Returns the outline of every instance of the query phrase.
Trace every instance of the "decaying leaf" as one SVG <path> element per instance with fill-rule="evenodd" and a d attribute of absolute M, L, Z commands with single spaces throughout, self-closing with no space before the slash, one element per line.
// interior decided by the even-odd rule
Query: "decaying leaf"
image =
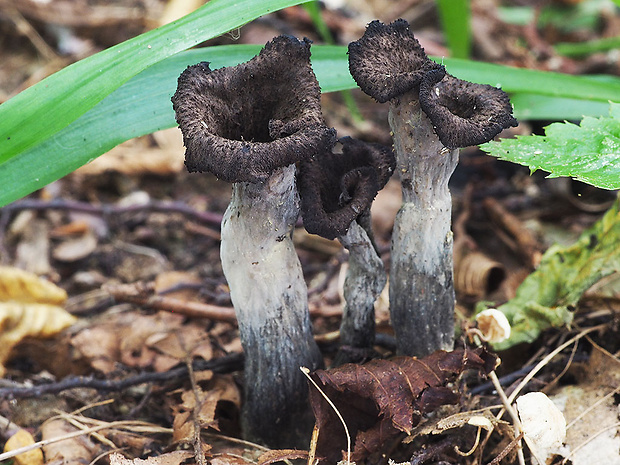
<path fill-rule="evenodd" d="M 180 393 L 180 403 L 171 404 L 174 418 L 173 423 L 173 442 L 190 442 L 194 436 L 195 421 L 198 421 L 200 428 L 204 429 L 208 428 L 219 429 L 218 420 L 215 413 L 219 402 L 228 402 L 239 407 L 241 403 L 240 391 L 231 377 L 226 375 L 214 375 L 211 371 L 195 372 L 196 382 L 200 384 L 195 390 L 180 390 L 172 393 L 175 397 Z"/>
<path fill-rule="evenodd" d="M 100 453 L 100 448 L 87 434 L 60 441 L 53 442 L 42 447 L 46 459 L 46 463 L 59 463 L 68 464 L 89 463 L 96 456 Z M 41 434 L 43 440 L 66 436 L 66 435 L 77 432 L 77 428 L 60 418 L 47 420 L 41 427 Z"/>
<path fill-rule="evenodd" d="M 467 369 L 476 369 L 485 374 L 495 369 L 496 357 L 482 349 L 471 350 L 457 350 L 452 352 L 438 351 L 422 359 L 401 356 L 390 360 L 374 360 L 362 365 L 349 364 L 330 370 L 317 370 L 311 376 L 336 406 L 343 418 L 355 442 L 351 460 L 359 461 L 379 450 L 401 432 L 409 434 L 419 422 L 423 414 L 430 412 L 442 405 L 456 402 L 459 395 L 446 385 Z M 334 411 L 315 389 L 310 388 L 310 399 L 319 432 L 317 444 L 317 456 L 326 463 L 335 463 L 342 460 L 346 442 L 343 428 Z"/>
<path fill-rule="evenodd" d="M 8 439 L 4 447 L 4 452 L 8 452 L 27 446 L 29 446 L 35 443 L 34 439 L 30 433 L 23 429 L 20 430 Z M 13 465 L 43 465 L 43 454 L 40 447 L 18 455 L 13 458 Z"/>
<path fill-rule="evenodd" d="M 570 307 L 575 306 L 585 291 L 602 278 L 620 270 L 620 203 L 620 196 L 607 213 L 589 229 L 583 232 L 577 242 L 568 247 L 552 246 L 545 253 L 537 270 L 528 276 L 519 287 L 514 298 L 497 308 L 507 317 L 511 327 L 511 334 L 507 340 L 491 344 L 495 350 L 503 350 L 519 343 L 534 341 L 542 331 L 552 326 L 560 327 L 573 321 Z"/>
<path fill-rule="evenodd" d="M 188 451 L 175 451 L 150 458 L 145 459 L 128 459 L 118 453 L 111 454 L 110 459 L 110 465 L 179 465 L 194 455 Z"/>
<path fill-rule="evenodd" d="M 0 376 L 4 374 L 4 364 L 14 346 L 27 337 L 44 338 L 52 337 L 75 322 L 76 318 L 60 307 L 67 298 L 66 292 L 52 283 L 40 278 L 34 274 L 16 268 L 6 267 L 0 267 Z"/>
<path fill-rule="evenodd" d="M 56 305 L 61 305 L 66 301 L 67 295 L 65 291 L 47 280 L 40 278 L 34 274 L 17 268 L 0 266 L 0 301 L 8 301 L 12 300 L 26 303 L 30 302 L 35 303 L 44 303 Z"/>
<path fill-rule="evenodd" d="M 466 425 L 478 426 L 488 431 L 492 430 L 494 426 L 500 423 L 508 423 L 496 419 L 488 409 L 481 411 L 474 411 L 457 413 L 444 418 L 436 418 L 415 428 L 410 436 L 406 438 L 403 442 L 408 443 L 412 441 L 415 437 L 423 435 L 433 435 L 440 434 L 448 430 L 462 427 Z"/>
<path fill-rule="evenodd" d="M 534 452 L 535 456 L 546 462 L 547 458 L 558 452 L 566 437 L 566 421 L 562 413 L 554 403 L 543 392 L 531 392 L 517 398 L 516 403 L 519 416 L 524 433 L 524 438 L 530 449 Z"/>

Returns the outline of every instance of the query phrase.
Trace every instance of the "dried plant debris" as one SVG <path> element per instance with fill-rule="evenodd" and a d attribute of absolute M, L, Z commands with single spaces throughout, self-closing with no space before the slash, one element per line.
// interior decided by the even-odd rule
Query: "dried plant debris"
<path fill-rule="evenodd" d="M 550 327 L 559 327 L 571 322 L 573 315 L 571 310 L 578 302 L 584 292 L 601 279 L 620 270 L 620 249 L 618 245 L 620 238 L 620 197 L 610 210 L 588 230 L 584 231 L 576 243 L 568 247 L 557 245 L 551 246 L 543 256 L 538 269 L 526 278 L 517 290 L 515 298 L 497 308 L 507 316 L 511 329 L 511 336 L 506 340 L 492 345 L 497 350 L 503 350 L 522 342 L 533 342 L 542 331 Z"/>
<path fill-rule="evenodd" d="M 52 283 L 32 273 L 10 267 L 0 267 L 0 375 L 4 374 L 5 369 L 3 365 L 8 359 L 14 346 L 27 337 L 44 338 L 52 337 L 73 324 L 77 319 L 61 307 L 67 297 L 66 292 Z"/>
<path fill-rule="evenodd" d="M 482 349 L 468 350 L 438 351 L 422 359 L 403 356 L 388 360 L 375 360 L 363 365 L 348 364 L 331 370 L 317 370 L 311 376 L 334 404 L 342 416 L 354 441 L 352 460 L 359 461 L 380 450 L 392 439 L 403 433 L 410 434 L 423 416 L 442 405 L 456 403 L 460 396 L 446 385 L 466 369 L 476 369 L 485 375 L 494 369 L 498 358 Z M 316 451 L 317 457 L 325 463 L 335 463 L 342 459 L 346 443 L 344 430 L 334 411 L 316 389 L 310 389 L 310 399 L 319 432 Z"/>

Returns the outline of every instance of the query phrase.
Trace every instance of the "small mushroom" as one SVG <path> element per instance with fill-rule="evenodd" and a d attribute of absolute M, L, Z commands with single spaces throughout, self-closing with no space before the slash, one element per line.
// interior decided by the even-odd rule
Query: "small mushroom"
<path fill-rule="evenodd" d="M 349 65 L 351 74 L 363 91 L 382 103 L 389 101 L 389 121 L 392 131 L 398 171 L 402 186 L 403 204 L 395 220 L 392 242 L 390 277 L 390 308 L 399 354 L 423 356 L 439 349 L 452 350 L 454 334 L 454 297 L 451 219 L 451 201 L 448 182 L 458 162 L 458 148 L 483 143 L 494 137 L 503 129 L 517 124 L 507 95 L 495 87 L 462 81 L 446 74 L 444 67 L 430 60 L 404 20 L 400 19 L 388 25 L 375 20 L 369 24 L 363 37 L 349 45 Z"/>
<path fill-rule="evenodd" d="M 341 139 L 342 153 L 325 152 L 301 164 L 298 176 L 304 225 L 309 232 L 331 239 L 337 237 L 349 253 L 349 266 L 344 285 L 345 304 L 340 331 L 341 348 L 334 361 L 334 365 L 357 361 L 368 357 L 374 344 L 375 328 L 374 302 L 385 286 L 387 280 L 384 266 L 374 243 L 370 223 L 370 206 L 377 193 L 387 182 L 394 170 L 395 160 L 393 153 L 389 148 L 345 137 Z"/>
<path fill-rule="evenodd" d="M 209 171 L 219 178 L 233 183 L 232 199 L 224 215 L 221 231 L 221 260 L 237 316 L 245 358 L 245 399 L 242 420 L 245 436 L 273 447 L 289 447 L 303 444 L 312 425 L 307 404 L 307 386 L 299 365 L 314 369 L 322 365 L 322 356 L 313 338 L 307 300 L 307 290 L 300 263 L 292 242 L 292 233 L 299 214 L 299 198 L 295 180 L 296 164 L 335 144 L 335 131 L 326 127 L 320 110 L 320 88 L 310 65 L 310 41 L 281 35 L 268 43 L 258 56 L 246 63 L 211 71 L 207 63 L 190 66 L 179 77 L 177 90 L 172 100 L 186 148 L 186 165 L 189 171 Z"/>

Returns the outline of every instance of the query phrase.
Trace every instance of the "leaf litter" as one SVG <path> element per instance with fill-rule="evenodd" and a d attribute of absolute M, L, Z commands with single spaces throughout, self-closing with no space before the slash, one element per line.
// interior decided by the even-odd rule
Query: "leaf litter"
<path fill-rule="evenodd" d="M 30 336 L 20 339 L 6 362 L 8 386 L 52 385 L 65 376 L 85 375 L 99 381 L 116 381 L 147 373 L 177 373 L 189 360 L 217 360 L 240 348 L 233 321 L 218 321 L 156 310 L 142 303 L 111 303 L 109 294 L 100 292 L 101 283 L 163 282 L 169 270 L 191 270 L 194 277 L 184 276 L 175 283 L 183 293 L 157 295 L 231 308 L 219 266 L 217 226 L 203 218 L 207 212 L 222 212 L 229 194 L 213 179 L 190 178 L 180 170 L 178 144 L 171 130 L 171 139 L 165 134 L 149 136 L 120 147 L 106 166 L 92 167 L 96 175 L 84 171 L 51 185 L 32 198 L 31 210 L 8 210 L 1 223 L 8 226 L 0 252 L 8 261 L 45 276 L 69 291 L 70 303 L 94 290 L 99 297 L 76 306 L 60 301 L 54 304 L 80 315 L 79 321 L 50 339 Z M 15 420 L 37 440 L 75 434 L 73 438 L 44 445 L 45 461 L 60 460 L 105 463 L 191 463 L 194 452 L 170 452 L 174 437 L 190 448 L 196 427 L 219 428 L 218 436 L 203 434 L 207 458 L 212 465 L 259 463 L 262 448 L 224 439 L 239 434 L 238 416 L 241 374 L 223 375 L 196 369 L 193 391 L 185 373 L 177 378 L 126 387 L 117 391 L 72 388 L 29 400 L 1 397 L 0 413 Z M 586 284 L 575 292 L 573 323 L 581 327 L 600 324 L 591 341 L 568 347 L 546 362 L 527 389 L 539 390 L 544 382 L 557 389 L 556 374 L 562 372 L 561 383 L 584 389 L 569 402 L 568 419 L 584 414 L 568 431 L 572 450 L 591 439 L 595 449 L 606 449 L 595 440 L 606 436 L 598 422 L 601 412 L 585 408 L 606 397 L 605 409 L 613 413 L 618 347 L 617 327 L 610 324 L 618 313 L 617 290 L 601 287 L 579 301 Z M 540 176 L 502 175 L 502 169 L 472 151 L 462 153 L 463 168 L 471 180 L 483 176 L 483 182 L 470 181 L 476 192 L 467 231 L 481 250 L 505 266 L 509 278 L 497 293 L 482 292 L 476 298 L 506 302 L 527 272 L 518 261 L 529 253 L 512 231 L 502 231 L 491 225 L 477 202 L 485 196 L 496 199 L 518 216 L 521 225 L 535 217 L 554 222 L 576 237 L 597 218 L 568 208 L 548 191 Z M 475 395 L 470 395 L 463 377 L 458 377 L 450 388 L 462 394 L 459 404 L 419 415 L 420 424 L 411 430 L 411 448 L 390 448 L 405 436 L 384 412 L 372 418 L 384 427 L 380 433 L 395 440 L 382 445 L 388 456 L 414 463 L 438 463 L 445 445 L 466 450 L 475 442 L 471 420 L 481 415 L 494 425 L 495 432 L 486 443 L 483 438 L 472 456 L 458 458 L 449 451 L 451 463 L 500 463 L 516 463 L 514 432 L 505 424 L 478 412 L 483 405 L 497 403 L 496 397 L 479 385 Z M 332 293 L 313 293 L 313 315 L 316 332 L 323 337 L 327 365 L 333 354 L 330 344 L 341 313 L 337 279 L 330 279 L 329 262 L 337 275 L 343 259 L 333 260 L 341 251 L 338 245 L 303 235 L 300 228 L 295 235 L 312 290 L 326 282 Z M 484 58 L 547 68 L 555 58 L 540 54 L 540 63 L 532 63 L 532 53 L 507 44 L 521 35 L 519 29 L 490 19 L 490 13 L 473 2 L 474 20 L 494 27 L 476 28 L 477 40 Z M 537 340 L 501 354 L 505 363 L 497 369 L 500 380 L 545 357 L 566 337 L 567 329 L 561 326 L 541 331 Z M 348 111 L 329 95 L 324 97 L 335 125 L 389 144 L 383 116 L 369 116 L 366 126 L 351 126 Z M 376 0 L 364 6 L 370 16 L 384 15 L 387 21 L 409 12 L 415 2 L 396 5 Z M 329 9 L 330 27 L 343 37 L 358 37 L 364 25 Z M 244 28 L 241 40 L 253 34 L 262 43 L 281 32 L 269 20 Z M 295 8 L 280 14 L 301 35 L 313 36 L 313 27 Z M 394 212 L 374 222 L 378 245 L 386 250 Z M 400 206 L 398 185 L 391 193 L 384 190 L 376 218 Z M 48 408 L 69 412 L 93 404 L 90 410 L 42 423 Z M 356 400 L 374 414 L 381 410 L 365 384 L 357 388 L 370 396 Z M 267 462 L 305 456 L 302 452 L 276 451 L 261 458 Z M 78 236 L 95 232 L 97 244 L 89 236 L 85 246 L 64 247 Z M 430 37 L 422 37 L 431 53 L 445 55 L 445 49 Z M 377 313 L 380 336 L 390 335 L 385 311 Z M 560 67 L 585 67 L 598 63 L 595 58 L 587 63 L 562 60 Z M 378 338 L 377 351 L 390 356 L 389 338 Z M 527 33 L 523 40 L 540 51 L 540 38 Z M 364 114 L 375 115 L 377 107 L 360 102 Z M 471 315 L 471 303 L 459 295 L 465 315 Z M 129 417 L 149 421 L 150 427 L 127 422 Z M 81 232 L 71 232 L 83 218 L 89 226 Z M 124 447 L 123 456 L 110 454 L 113 445 Z M 42 412 L 40 417 L 22 415 L 27 410 Z M 1 83 L 15 82 L 20 71 Z M 505 55 L 497 54 L 499 36 Z M 8 212 L 18 212 L 11 223 Z M 1 89 L 0 98 L 12 90 Z M 114 401 L 99 405 L 102 398 Z M 473 165 L 484 169 L 468 171 Z M 90 435 L 96 427 L 100 436 Z M 60 208 L 49 208 L 56 201 Z M 28 21 L 27 9 L 21 12 Z"/>

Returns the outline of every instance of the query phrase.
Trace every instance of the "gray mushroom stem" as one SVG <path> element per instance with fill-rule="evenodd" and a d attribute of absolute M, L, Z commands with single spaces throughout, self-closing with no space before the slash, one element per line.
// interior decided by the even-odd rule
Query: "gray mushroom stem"
<path fill-rule="evenodd" d="M 398 353 L 423 356 L 439 349 L 451 350 L 453 346 L 455 298 L 453 280 L 453 238 L 451 230 L 451 197 L 448 187 L 448 182 L 458 162 L 458 149 L 450 150 L 443 145 L 433 129 L 433 124 L 421 108 L 417 92 L 411 91 L 391 101 L 388 118 L 392 131 L 397 163 L 397 170 L 402 186 L 403 204 L 395 219 L 392 241 L 389 296 L 392 321 L 396 337 Z"/>
<path fill-rule="evenodd" d="M 246 355 L 246 367 L 245 374 L 246 398 L 243 418 L 245 435 L 251 439 L 259 439 L 275 446 L 282 444 L 292 445 L 308 435 L 308 423 L 302 420 L 308 415 L 306 380 L 299 374 L 299 366 L 305 366 L 313 370 L 319 367 L 322 357 L 313 338 L 307 303 L 307 291 L 300 263 L 292 241 L 292 233 L 299 214 L 299 199 L 295 183 L 295 165 L 277 169 L 264 183 L 234 182 L 231 202 L 224 215 L 221 230 L 221 258 L 224 273 L 230 287 L 232 301 L 238 318 L 242 344 Z"/>
<path fill-rule="evenodd" d="M 348 268 L 344 283 L 344 295 L 345 303 L 340 330 L 341 345 L 346 349 L 340 351 L 336 357 L 333 365 L 338 365 L 349 361 L 356 356 L 352 353 L 347 355 L 347 351 L 358 349 L 366 352 L 374 345 L 375 335 L 375 302 L 385 286 L 387 281 L 384 265 L 365 229 L 358 223 L 354 221 L 345 235 L 337 238 L 349 252 Z"/>

